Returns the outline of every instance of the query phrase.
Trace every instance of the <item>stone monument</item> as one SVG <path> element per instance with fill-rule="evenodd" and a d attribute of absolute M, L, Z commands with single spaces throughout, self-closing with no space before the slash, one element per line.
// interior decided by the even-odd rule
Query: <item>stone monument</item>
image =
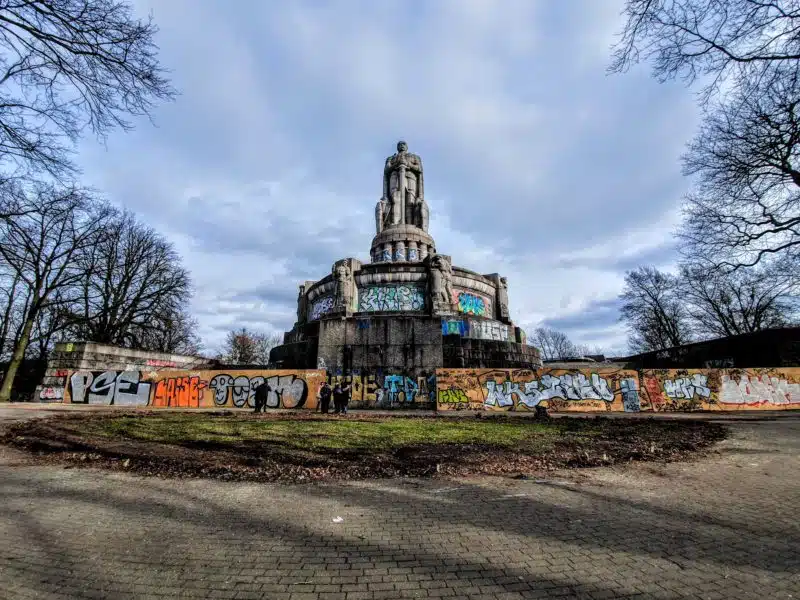
<path fill-rule="evenodd" d="M 510 321 L 507 279 L 496 273 L 482 275 L 453 264 L 450 256 L 439 253 L 429 230 L 429 207 L 425 197 L 423 164 L 419 156 L 409 151 L 407 142 L 399 141 L 396 152 L 384 160 L 382 193 L 375 208 L 375 232 L 370 249 L 370 263 L 363 263 L 354 257 L 335 261 L 329 275 L 317 281 L 307 281 L 300 287 L 296 324 L 284 337 L 284 344 L 273 349 L 270 362 L 280 368 L 313 368 L 324 364 L 331 376 L 348 376 L 388 381 L 417 381 L 417 387 L 439 367 L 460 367 L 535 368 L 541 365 L 538 351 L 525 343 L 524 333 Z"/>

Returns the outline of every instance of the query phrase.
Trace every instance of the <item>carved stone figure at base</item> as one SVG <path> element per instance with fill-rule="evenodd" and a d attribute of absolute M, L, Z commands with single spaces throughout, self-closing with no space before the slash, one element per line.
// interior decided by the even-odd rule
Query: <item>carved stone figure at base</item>
<path fill-rule="evenodd" d="M 354 282 L 352 273 L 345 263 L 334 265 L 333 272 L 335 285 L 334 288 L 334 310 L 344 310 L 347 312 L 351 311 L 354 297 Z"/>
<path fill-rule="evenodd" d="M 434 313 L 442 311 L 451 311 L 453 299 L 452 278 L 452 268 L 448 257 L 441 255 L 434 255 L 428 258 L 429 274 L 428 273 L 431 302 Z"/>

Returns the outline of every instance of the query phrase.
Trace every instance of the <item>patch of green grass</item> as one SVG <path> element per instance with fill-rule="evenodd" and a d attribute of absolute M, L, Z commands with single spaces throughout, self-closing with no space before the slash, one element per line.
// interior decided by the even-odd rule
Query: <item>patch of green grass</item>
<path fill-rule="evenodd" d="M 420 444 L 481 444 L 506 447 L 547 445 L 561 432 L 558 424 L 519 420 L 515 421 L 465 420 L 446 418 L 406 418 L 400 417 L 378 420 L 338 419 L 248 419 L 235 416 L 225 417 L 196 414 L 167 413 L 143 417 L 121 416 L 80 422 L 79 430 L 109 438 L 122 438 L 171 444 L 198 442 L 226 444 L 241 442 L 273 443 L 292 448 L 314 450 L 388 450 L 399 447 Z"/>

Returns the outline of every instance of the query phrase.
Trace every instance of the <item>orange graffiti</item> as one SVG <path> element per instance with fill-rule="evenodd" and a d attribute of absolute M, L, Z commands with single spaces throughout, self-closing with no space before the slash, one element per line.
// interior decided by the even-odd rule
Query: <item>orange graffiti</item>
<path fill-rule="evenodd" d="M 207 387 L 207 381 L 201 381 L 198 376 L 181 376 L 160 380 L 156 382 L 155 392 L 153 397 L 152 406 L 159 407 L 199 407 L 200 403 L 200 390 Z"/>

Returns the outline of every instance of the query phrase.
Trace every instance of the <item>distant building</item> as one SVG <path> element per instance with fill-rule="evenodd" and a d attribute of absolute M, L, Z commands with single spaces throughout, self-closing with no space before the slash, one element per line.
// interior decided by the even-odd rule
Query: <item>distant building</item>
<path fill-rule="evenodd" d="M 608 359 L 618 363 L 626 363 L 628 368 L 641 369 L 718 368 L 771 368 L 800 366 L 800 327 L 786 327 L 708 340 L 620 358 Z"/>

